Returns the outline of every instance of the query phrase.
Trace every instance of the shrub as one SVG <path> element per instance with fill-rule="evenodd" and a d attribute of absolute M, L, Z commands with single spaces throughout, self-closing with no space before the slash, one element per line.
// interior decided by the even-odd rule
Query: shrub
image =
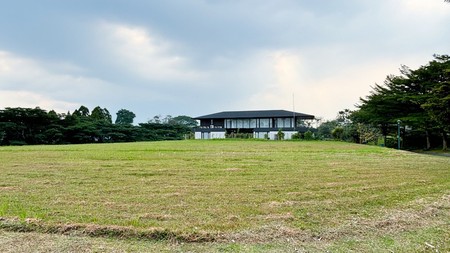
<path fill-rule="evenodd" d="M 314 140 L 314 135 L 309 129 L 308 131 L 304 133 L 304 139 L 307 140 Z"/>
<path fill-rule="evenodd" d="M 343 134 L 344 133 L 344 129 L 341 127 L 337 127 L 332 130 L 332 134 L 333 138 L 334 138 L 338 140 L 342 140 Z"/>
<path fill-rule="evenodd" d="M 301 134 L 297 132 L 298 133 L 293 134 L 291 138 L 294 140 L 298 140 L 301 139 Z"/>
<path fill-rule="evenodd" d="M 283 140 L 285 136 L 284 131 L 283 133 L 281 129 L 279 129 L 277 135 L 276 139 L 279 140 Z"/>

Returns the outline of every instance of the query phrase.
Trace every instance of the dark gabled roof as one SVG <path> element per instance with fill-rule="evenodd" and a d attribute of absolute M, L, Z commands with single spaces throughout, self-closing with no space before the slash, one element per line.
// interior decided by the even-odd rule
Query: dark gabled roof
<path fill-rule="evenodd" d="M 251 118 L 277 118 L 294 117 L 294 112 L 290 111 L 282 110 L 259 110 L 257 111 L 227 111 L 206 115 L 193 118 L 198 120 L 203 119 L 230 119 Z M 295 111 L 295 117 L 299 118 L 308 119 L 314 119 L 315 116 L 296 112 Z"/>

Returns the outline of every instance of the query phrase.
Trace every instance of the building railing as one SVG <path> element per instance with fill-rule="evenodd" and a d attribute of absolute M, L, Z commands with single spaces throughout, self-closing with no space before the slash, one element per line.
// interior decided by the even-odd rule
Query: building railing
<path fill-rule="evenodd" d="M 198 126 L 198 128 L 207 129 L 213 129 L 224 128 L 223 124 L 222 126 L 218 125 L 217 126 L 213 125 L 208 125 L 210 126 Z"/>

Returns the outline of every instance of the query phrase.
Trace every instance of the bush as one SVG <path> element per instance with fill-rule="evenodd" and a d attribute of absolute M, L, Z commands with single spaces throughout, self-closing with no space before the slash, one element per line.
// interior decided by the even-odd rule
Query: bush
<path fill-rule="evenodd" d="M 338 140 L 342 140 L 343 134 L 344 133 L 344 129 L 341 127 L 337 127 L 332 130 L 332 134 L 333 138 L 334 138 Z"/>
<path fill-rule="evenodd" d="M 285 136 L 284 131 L 283 133 L 281 129 L 279 130 L 278 131 L 276 138 L 278 140 L 283 140 Z"/>
<path fill-rule="evenodd" d="M 304 133 L 304 139 L 307 140 L 314 140 L 314 135 L 309 129 L 308 131 Z"/>
<path fill-rule="evenodd" d="M 301 139 L 302 136 L 301 135 L 298 131 L 297 133 L 293 134 L 291 138 L 294 140 L 298 140 Z"/>

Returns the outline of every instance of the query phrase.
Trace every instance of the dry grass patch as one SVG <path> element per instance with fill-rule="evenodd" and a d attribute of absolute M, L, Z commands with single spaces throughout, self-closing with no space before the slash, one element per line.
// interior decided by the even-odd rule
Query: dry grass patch
<path fill-rule="evenodd" d="M 78 236 L 103 237 L 125 239 L 166 240 L 164 241 L 181 242 L 203 242 L 214 241 L 216 237 L 215 235 L 199 232 L 186 234 L 178 233 L 161 228 L 157 228 L 137 229 L 131 226 L 126 227 L 113 225 L 104 226 L 93 224 L 47 224 L 38 219 L 33 219 L 29 218 L 24 221 L 16 218 L 9 219 L 0 217 L 0 229 L 13 232 L 34 232 Z"/>
<path fill-rule="evenodd" d="M 225 168 L 224 171 L 231 172 L 235 172 L 240 171 L 243 169 L 237 168 Z"/>

